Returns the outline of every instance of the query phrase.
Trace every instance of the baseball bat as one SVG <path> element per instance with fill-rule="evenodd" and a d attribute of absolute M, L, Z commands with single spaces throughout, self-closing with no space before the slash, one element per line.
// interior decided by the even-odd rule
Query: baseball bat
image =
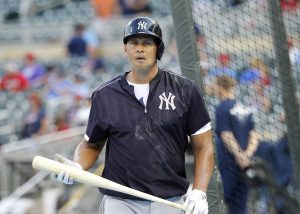
<path fill-rule="evenodd" d="M 103 188 L 123 193 L 144 199 L 151 201 L 156 202 L 177 208 L 185 211 L 186 210 L 184 206 L 180 204 L 176 203 L 154 196 L 125 186 L 114 182 L 96 175 L 87 171 L 82 170 L 68 165 L 39 156 L 35 156 L 32 161 L 32 165 L 34 169 L 46 171 L 53 172 L 57 174 L 62 171 L 67 172 L 71 176 L 77 181 L 81 183 L 89 185 Z"/>

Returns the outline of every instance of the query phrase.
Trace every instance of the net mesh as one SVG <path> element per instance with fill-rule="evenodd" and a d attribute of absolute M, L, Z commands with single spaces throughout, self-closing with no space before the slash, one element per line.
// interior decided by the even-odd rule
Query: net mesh
<path fill-rule="evenodd" d="M 275 56 L 270 18 L 268 14 L 268 2 L 264 0 L 195 0 L 191 2 L 201 70 L 204 81 L 206 99 L 214 127 L 218 161 L 223 183 L 225 202 L 232 206 L 230 210 L 234 213 L 234 208 L 238 209 L 244 199 L 248 195 L 247 206 L 249 213 L 261 213 L 278 212 L 293 207 L 280 191 L 285 191 L 288 196 L 296 197 L 295 188 L 289 188 L 293 186 L 292 177 L 292 162 L 286 134 L 286 119 L 282 100 L 281 85 L 290 83 L 281 81 L 278 65 Z M 300 8 L 297 0 L 285 1 L 280 2 L 287 39 L 288 52 L 291 65 L 291 72 L 296 88 L 296 97 L 298 104 L 300 100 L 299 76 L 300 66 L 300 47 L 299 38 Z M 256 180 L 243 177 L 237 166 L 243 165 L 241 159 L 247 159 L 255 160 L 258 167 L 252 173 Z M 246 152 L 254 141 L 245 138 L 244 132 L 251 130 L 250 126 L 251 122 L 246 120 L 247 111 L 251 113 L 258 144 L 253 154 Z M 229 131 L 234 135 L 234 141 L 239 144 L 240 151 L 233 155 L 232 141 L 224 139 L 229 136 L 223 134 Z M 233 90 L 234 98 L 230 97 L 231 90 L 225 90 L 230 80 L 236 81 Z M 248 194 L 243 190 L 243 182 L 253 185 L 259 185 L 249 189 Z M 227 99 L 235 99 L 236 104 L 230 104 Z M 233 157 L 232 162 L 229 161 L 229 156 Z M 224 148 L 231 154 L 224 153 Z"/>

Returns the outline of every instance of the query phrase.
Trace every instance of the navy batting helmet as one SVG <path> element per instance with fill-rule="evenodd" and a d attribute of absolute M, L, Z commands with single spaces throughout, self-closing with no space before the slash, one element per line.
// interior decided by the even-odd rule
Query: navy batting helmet
<path fill-rule="evenodd" d="M 152 19 L 148 17 L 138 17 L 129 21 L 129 22 L 125 28 L 124 33 L 123 39 L 123 43 L 126 44 L 129 37 L 132 36 L 141 34 L 150 35 L 156 38 L 156 39 L 158 43 L 157 55 L 157 59 L 160 60 L 163 54 L 165 48 L 164 45 L 162 38 L 162 31 L 158 23 Z"/>

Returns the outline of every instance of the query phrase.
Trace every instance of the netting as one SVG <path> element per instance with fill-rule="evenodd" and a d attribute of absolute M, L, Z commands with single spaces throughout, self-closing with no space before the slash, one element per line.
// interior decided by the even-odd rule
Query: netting
<path fill-rule="evenodd" d="M 298 103 L 295 107 L 299 109 L 300 93 L 299 81 L 300 75 L 300 42 L 299 38 L 300 8 L 297 0 L 285 1 L 280 2 L 285 32 L 280 32 L 280 24 L 272 35 L 272 20 L 269 11 L 268 2 L 264 0 L 195 0 L 191 2 L 201 68 L 201 73 L 204 79 L 205 92 L 207 104 L 212 117 L 216 143 L 218 164 L 223 184 L 224 197 L 229 213 L 247 213 L 240 210 L 246 210 L 250 213 L 289 213 L 296 212 L 294 201 L 290 198 L 299 198 L 293 178 L 293 163 L 291 153 L 298 156 L 300 151 L 290 151 L 291 144 L 300 140 L 287 137 L 288 130 L 287 125 L 288 120 L 298 123 L 299 114 L 287 119 L 283 101 L 291 103 L 289 99 L 296 98 Z M 282 33 L 286 38 L 286 44 L 275 44 L 282 48 L 283 54 L 288 54 L 291 66 L 285 65 L 286 70 L 280 70 L 280 63 L 286 63 L 281 59 L 277 59 L 273 41 L 275 33 Z M 284 75 L 292 75 L 296 90 L 290 92 L 296 96 L 285 99 L 281 87 L 292 84 L 284 81 L 280 72 L 284 72 Z M 254 165 L 246 172 L 240 169 L 247 166 L 247 160 Z M 234 144 L 239 144 L 237 150 L 233 149 Z M 255 139 L 257 139 L 257 147 L 255 147 Z M 296 166 L 300 163 L 293 161 Z M 288 47 L 285 52 L 284 47 Z"/>

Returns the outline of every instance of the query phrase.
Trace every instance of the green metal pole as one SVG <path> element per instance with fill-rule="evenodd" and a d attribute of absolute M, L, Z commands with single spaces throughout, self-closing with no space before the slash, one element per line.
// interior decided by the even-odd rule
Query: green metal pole
<path fill-rule="evenodd" d="M 204 86 L 202 77 L 200 74 L 200 62 L 197 48 L 196 39 L 193 20 L 191 4 L 189 0 L 170 0 L 172 14 L 175 30 L 176 40 L 181 71 L 183 75 L 187 77 L 196 81 L 204 94 Z M 207 194 L 210 214 L 220 214 L 225 213 L 225 206 L 222 200 L 221 181 L 217 167 L 215 167 L 211 180 L 208 187 Z M 189 167 L 193 169 L 193 165 Z"/>

